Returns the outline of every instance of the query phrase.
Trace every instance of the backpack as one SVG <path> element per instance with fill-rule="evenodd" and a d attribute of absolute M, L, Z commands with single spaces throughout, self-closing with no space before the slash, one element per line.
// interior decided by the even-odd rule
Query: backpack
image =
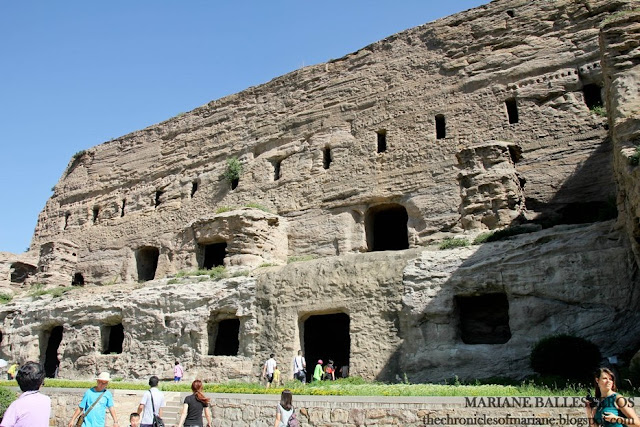
<path fill-rule="evenodd" d="M 294 411 L 290 417 L 289 418 L 287 423 L 287 427 L 300 427 L 300 423 Z"/>

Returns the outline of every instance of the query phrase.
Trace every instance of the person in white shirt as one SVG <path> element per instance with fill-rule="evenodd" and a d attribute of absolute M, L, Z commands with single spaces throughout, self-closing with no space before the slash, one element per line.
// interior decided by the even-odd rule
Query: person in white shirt
<path fill-rule="evenodd" d="M 306 383 L 306 361 L 303 355 L 301 350 L 299 350 L 297 356 L 294 357 L 293 362 L 293 375 L 294 379 L 297 379 L 303 383 Z"/>
<path fill-rule="evenodd" d="M 273 381 L 273 374 L 277 363 L 275 359 L 275 354 L 271 353 L 269 358 L 263 366 L 262 374 L 262 378 L 266 378 L 267 382 L 266 387 L 268 389 Z"/>
<path fill-rule="evenodd" d="M 150 389 L 144 392 L 140 403 L 138 407 L 137 413 L 141 414 L 140 427 L 153 427 L 154 415 L 155 415 L 161 418 L 163 409 L 166 405 L 165 399 L 163 394 L 157 387 L 160 379 L 156 376 L 152 376 L 149 380 Z"/>

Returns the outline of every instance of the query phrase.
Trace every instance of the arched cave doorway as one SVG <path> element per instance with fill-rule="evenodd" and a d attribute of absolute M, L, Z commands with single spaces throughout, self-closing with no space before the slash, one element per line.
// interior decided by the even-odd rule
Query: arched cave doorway
<path fill-rule="evenodd" d="M 55 378 L 57 375 L 57 371 L 60 364 L 58 357 L 58 349 L 63 337 L 63 326 L 56 326 L 49 331 L 45 332 L 44 337 L 43 337 L 46 341 L 46 348 L 44 354 L 44 362 L 45 376 L 49 378 Z"/>
<path fill-rule="evenodd" d="M 350 352 L 350 319 L 348 315 L 344 313 L 337 313 L 333 314 L 313 315 L 305 320 L 302 328 L 304 331 L 304 349 L 307 368 L 308 380 L 311 379 L 315 365 L 319 359 L 323 359 L 323 364 L 327 363 L 329 359 L 333 360 L 336 373 L 339 373 L 341 366 L 349 366 Z"/>
<path fill-rule="evenodd" d="M 408 232 L 407 228 L 408 216 L 406 209 L 402 206 L 398 204 L 386 204 L 372 207 L 367 211 L 365 219 L 365 224 L 368 247 L 370 251 L 401 250 L 408 249 Z"/>
<path fill-rule="evenodd" d="M 216 243 L 202 244 L 200 245 L 202 256 L 202 261 L 201 268 L 206 269 L 211 269 L 218 266 L 224 266 L 224 260 L 226 256 L 227 242 L 218 242 Z"/>
<path fill-rule="evenodd" d="M 139 282 L 154 280 L 158 263 L 159 253 L 159 249 L 155 247 L 141 247 L 136 252 L 136 258 L 138 277 Z"/>
<path fill-rule="evenodd" d="M 106 325 L 102 327 L 101 333 L 102 337 L 103 354 L 118 354 L 122 353 L 123 349 L 124 333 L 124 329 L 122 323 L 114 325 Z"/>

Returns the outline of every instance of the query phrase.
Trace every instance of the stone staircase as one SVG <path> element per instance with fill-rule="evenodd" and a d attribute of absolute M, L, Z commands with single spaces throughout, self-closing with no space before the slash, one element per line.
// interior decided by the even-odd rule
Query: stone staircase
<path fill-rule="evenodd" d="M 163 419 L 167 427 L 171 427 L 177 425 L 178 423 L 184 399 L 189 393 L 165 393 L 165 399 L 166 405 L 163 410 Z"/>

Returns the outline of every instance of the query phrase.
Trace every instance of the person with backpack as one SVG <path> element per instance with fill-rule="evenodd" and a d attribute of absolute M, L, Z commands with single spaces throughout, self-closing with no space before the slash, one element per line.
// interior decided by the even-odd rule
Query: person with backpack
<path fill-rule="evenodd" d="M 157 418 L 162 419 L 162 413 L 163 409 L 166 405 L 164 394 L 158 389 L 159 379 L 156 375 L 150 377 L 148 382 L 150 389 L 144 392 L 138 408 L 137 413 L 141 415 L 141 427 L 155 427 L 154 423 Z"/>
<path fill-rule="evenodd" d="M 333 360 L 329 360 L 327 365 L 324 368 L 324 374 L 323 379 L 326 380 L 331 380 L 331 381 L 335 380 L 335 369 L 333 364 Z"/>
<path fill-rule="evenodd" d="M 292 404 L 292 392 L 288 389 L 282 390 L 280 402 L 277 407 L 275 420 L 274 427 L 299 427 L 300 424 L 295 413 L 294 408 Z"/>

